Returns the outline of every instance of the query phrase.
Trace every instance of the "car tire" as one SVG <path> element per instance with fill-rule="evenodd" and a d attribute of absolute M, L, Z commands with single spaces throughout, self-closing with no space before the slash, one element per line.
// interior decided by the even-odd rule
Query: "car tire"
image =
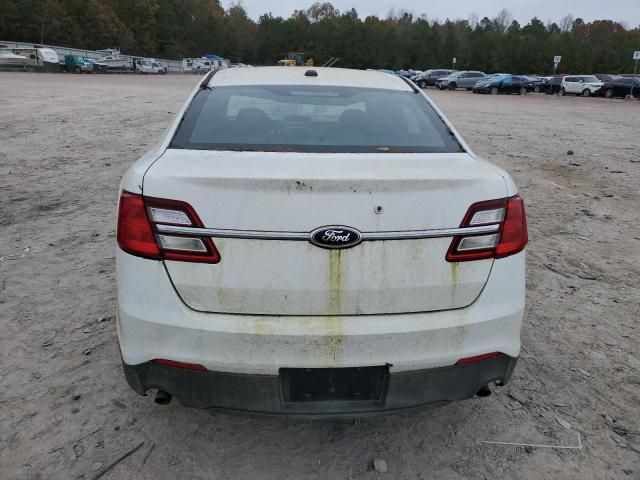
<path fill-rule="evenodd" d="M 519 90 L 519 94 L 521 95 L 525 95 L 527 93 L 527 89 L 525 87 L 521 87 Z"/>
<path fill-rule="evenodd" d="M 565 96 L 566 93 L 564 88 L 561 88 L 559 92 L 560 96 Z"/>
<path fill-rule="evenodd" d="M 606 90 L 605 91 L 604 96 L 607 98 L 613 98 L 613 91 L 612 89 L 608 89 Z"/>
<path fill-rule="evenodd" d="M 458 87 L 457 86 L 455 82 L 451 82 L 450 84 L 449 82 L 448 89 L 450 90 L 454 90 Z"/>
<path fill-rule="evenodd" d="M 492 87 L 491 86 L 490 93 L 492 95 L 497 95 L 499 92 L 498 87 L 494 87 L 496 86 Z"/>
<path fill-rule="evenodd" d="M 75 67 L 74 69 L 74 73 L 79 74 L 81 73 L 81 71 L 80 67 Z"/>
<path fill-rule="evenodd" d="M 534 92 L 536 93 L 540 93 L 541 91 L 540 86 L 535 86 L 534 88 Z"/>
<path fill-rule="evenodd" d="M 426 81 L 422 80 L 423 81 L 418 82 L 418 86 L 423 89 L 427 87 L 427 85 Z"/>
<path fill-rule="evenodd" d="M 588 89 L 584 89 L 581 95 L 584 97 L 590 97 L 591 95 L 591 91 Z"/>

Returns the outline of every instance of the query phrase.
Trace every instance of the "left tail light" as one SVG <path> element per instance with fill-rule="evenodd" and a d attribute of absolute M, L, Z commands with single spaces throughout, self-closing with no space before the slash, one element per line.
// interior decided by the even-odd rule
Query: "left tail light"
<path fill-rule="evenodd" d="M 191 235 L 178 235 L 161 233 L 157 231 L 156 225 L 176 225 L 188 227 L 203 227 L 202 223 L 194 210 L 189 204 L 180 201 L 148 197 L 123 191 L 120 198 L 118 215 L 117 236 L 118 245 L 124 251 L 133 255 L 151 259 L 206 263 L 219 263 L 220 255 L 211 238 Z"/>
<path fill-rule="evenodd" d="M 518 195 L 509 198 L 479 202 L 474 204 L 470 207 L 461 224 L 460 228 L 492 225 L 496 225 L 497 231 L 489 234 L 475 235 L 463 235 L 454 237 L 446 257 L 448 262 L 456 262 L 495 258 L 503 258 L 518 253 L 524 249 L 528 242 L 528 234 L 525 209 L 523 199 Z"/>

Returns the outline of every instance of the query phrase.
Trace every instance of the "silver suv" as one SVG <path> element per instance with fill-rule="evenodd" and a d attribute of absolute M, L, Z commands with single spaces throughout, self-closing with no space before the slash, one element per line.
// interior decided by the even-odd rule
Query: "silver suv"
<path fill-rule="evenodd" d="M 603 85 L 603 82 L 596 77 L 591 75 L 581 75 L 577 76 L 565 76 L 562 80 L 560 92 L 561 95 L 570 94 L 581 95 L 585 97 L 589 97 L 599 91 Z"/>
<path fill-rule="evenodd" d="M 436 86 L 442 90 L 447 89 L 454 90 L 457 88 L 464 88 L 471 91 L 477 81 L 485 78 L 486 76 L 483 72 L 477 71 L 458 71 L 436 81 Z"/>
<path fill-rule="evenodd" d="M 428 86 L 434 86 L 438 79 L 445 77 L 453 73 L 453 70 L 441 69 L 430 69 L 416 76 L 412 80 L 421 88 L 425 88 Z"/>

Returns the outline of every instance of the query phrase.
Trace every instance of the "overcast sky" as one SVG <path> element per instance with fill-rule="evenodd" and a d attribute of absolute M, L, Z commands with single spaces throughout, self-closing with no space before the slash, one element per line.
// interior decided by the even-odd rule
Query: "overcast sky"
<path fill-rule="evenodd" d="M 480 19 L 485 16 L 492 18 L 504 7 L 523 25 L 535 16 L 545 23 L 549 20 L 558 21 L 570 12 L 574 18 L 582 18 L 586 21 L 604 18 L 622 22 L 628 27 L 632 28 L 640 25 L 640 0 L 508 0 L 466 0 L 440 1 L 410 0 L 332 0 L 332 4 L 341 11 L 355 8 L 361 18 L 371 15 L 386 17 L 391 8 L 395 8 L 396 12 L 402 9 L 412 12 L 417 16 L 425 14 L 431 19 L 466 19 L 474 12 Z M 295 9 L 305 9 L 315 2 L 312 0 L 241 0 L 240 3 L 254 20 L 262 14 L 270 12 L 275 16 L 289 17 Z M 223 6 L 227 7 L 238 0 L 222 0 Z"/>

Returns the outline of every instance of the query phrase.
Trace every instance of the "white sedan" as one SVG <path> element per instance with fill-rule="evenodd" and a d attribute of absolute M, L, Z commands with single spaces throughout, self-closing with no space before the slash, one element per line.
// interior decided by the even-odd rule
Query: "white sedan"
<path fill-rule="evenodd" d="M 524 306 L 527 229 L 523 203 L 509 174 L 475 155 L 429 98 L 409 81 L 379 72 L 324 68 L 264 67 L 251 69 L 229 69 L 210 74 L 197 86 L 160 142 L 129 169 L 121 182 L 117 234 L 118 334 L 126 378 L 138 394 L 157 389 L 156 402 L 166 405 L 174 395 L 184 406 L 288 415 L 358 415 L 442 404 L 489 393 L 489 384 L 505 384 L 517 363 Z"/>

